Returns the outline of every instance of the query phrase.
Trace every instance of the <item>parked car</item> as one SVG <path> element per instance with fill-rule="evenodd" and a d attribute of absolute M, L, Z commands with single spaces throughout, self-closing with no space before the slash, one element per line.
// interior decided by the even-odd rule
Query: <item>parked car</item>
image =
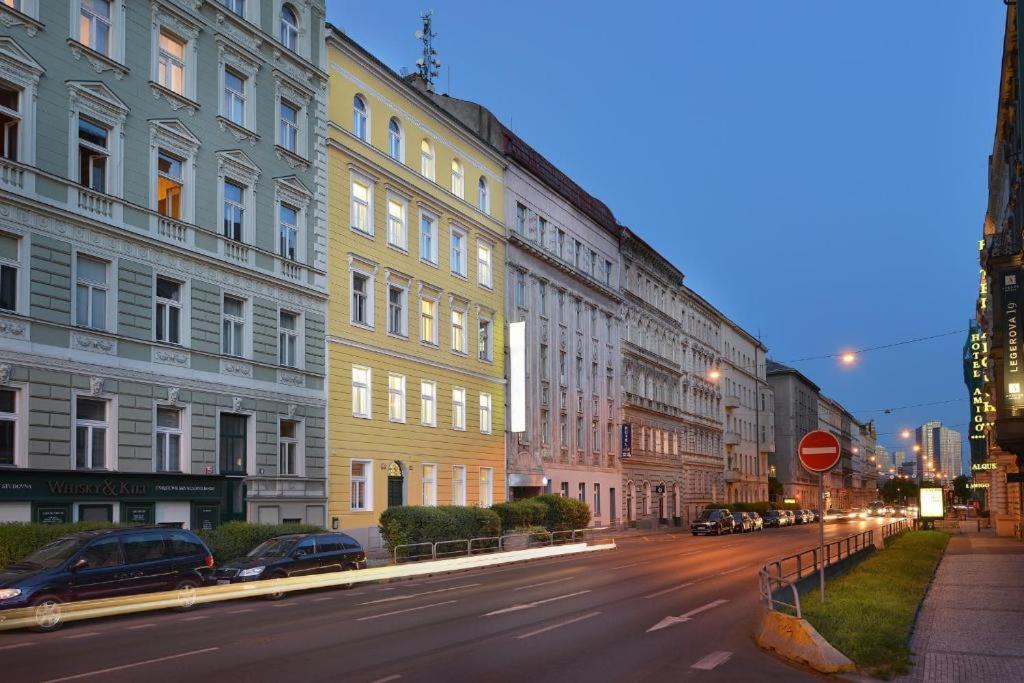
<path fill-rule="evenodd" d="M 802 510 L 797 510 L 795 511 L 791 510 L 787 513 L 793 516 L 793 522 L 798 525 L 802 524 L 806 521 Z"/>
<path fill-rule="evenodd" d="M 794 525 L 800 523 L 797 518 L 793 510 L 786 510 L 785 512 L 788 518 L 789 525 Z"/>
<path fill-rule="evenodd" d="M 30 606 L 35 609 L 36 631 L 54 631 L 62 625 L 62 603 L 81 600 L 111 598 L 142 593 L 179 590 L 179 609 L 189 609 L 195 605 L 195 588 L 209 582 L 212 576 L 214 559 L 208 547 L 194 534 L 188 530 L 158 527 L 136 527 L 132 528 L 89 531 L 71 534 L 45 545 L 20 561 L 0 570 L 0 610 Z"/>
<path fill-rule="evenodd" d="M 763 530 L 764 526 L 764 519 L 756 512 L 750 512 L 749 515 L 754 525 L 753 530 L 758 531 Z"/>
<path fill-rule="evenodd" d="M 366 568 L 366 553 L 358 541 L 343 533 L 293 534 L 279 536 L 269 539 L 252 550 L 244 557 L 226 563 L 215 571 L 214 581 L 218 584 L 240 583 L 268 579 L 274 579 Z M 285 597 L 285 591 L 268 594 L 269 599 L 279 599 Z"/>
<path fill-rule="evenodd" d="M 812 521 L 815 522 L 820 522 L 821 520 L 821 513 L 819 510 L 815 509 L 810 511 L 811 512 L 813 517 Z"/>
<path fill-rule="evenodd" d="M 736 520 L 736 525 L 734 531 L 739 533 L 752 532 L 754 529 L 754 523 L 749 513 L 745 512 L 732 513 Z"/>
<path fill-rule="evenodd" d="M 778 527 L 787 526 L 789 522 L 788 515 L 786 515 L 784 511 L 776 510 L 768 510 L 764 517 L 764 527 Z"/>
<path fill-rule="evenodd" d="M 805 509 L 798 512 L 803 515 L 805 525 L 806 524 L 814 523 L 814 515 L 812 511 Z"/>
<path fill-rule="evenodd" d="M 699 516 L 691 525 L 691 531 L 693 535 L 704 534 L 710 534 L 719 535 L 727 533 L 734 533 L 736 526 L 736 520 L 728 509 L 704 509 Z"/>

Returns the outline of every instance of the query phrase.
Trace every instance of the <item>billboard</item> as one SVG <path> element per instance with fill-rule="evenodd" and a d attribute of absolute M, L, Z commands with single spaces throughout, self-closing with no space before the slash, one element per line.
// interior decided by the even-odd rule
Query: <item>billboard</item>
<path fill-rule="evenodd" d="M 922 518 L 944 518 L 944 492 L 942 488 L 934 487 L 920 488 L 920 503 L 919 516 Z"/>
<path fill-rule="evenodd" d="M 1020 409 L 1024 408 L 1024 363 L 1022 357 L 1021 323 L 1024 300 L 1024 269 L 1016 267 L 999 270 L 997 281 L 1000 290 L 1001 316 L 996 317 L 995 323 L 1000 329 L 1003 341 L 1002 380 L 1000 390 L 1003 404 L 1015 418 Z"/>
<path fill-rule="evenodd" d="M 515 433 L 526 432 L 525 386 L 526 348 L 526 325 L 525 321 L 509 323 L 509 365 L 510 369 L 509 406 L 510 432 Z"/>

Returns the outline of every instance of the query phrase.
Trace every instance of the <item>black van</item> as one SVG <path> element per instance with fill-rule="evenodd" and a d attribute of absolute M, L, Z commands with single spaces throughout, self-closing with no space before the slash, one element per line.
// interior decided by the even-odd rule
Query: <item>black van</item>
<path fill-rule="evenodd" d="M 218 584 L 238 583 L 259 580 L 301 576 L 366 568 L 366 554 L 358 541 L 343 533 L 333 532 L 328 533 L 292 534 L 274 537 L 257 546 L 244 557 L 226 563 L 216 570 L 215 577 Z M 284 597 L 284 592 L 268 594 L 269 599 L 279 599 Z"/>
<path fill-rule="evenodd" d="M 50 632 L 61 626 L 61 602 L 117 597 L 141 593 L 176 590 L 181 591 L 180 609 L 190 609 L 195 603 L 194 589 L 209 582 L 213 571 L 214 559 L 208 547 L 194 533 L 182 529 L 158 527 L 136 527 L 82 532 L 69 535 L 48 544 L 18 562 L 0 570 L 0 610 L 34 606 L 37 630 Z"/>

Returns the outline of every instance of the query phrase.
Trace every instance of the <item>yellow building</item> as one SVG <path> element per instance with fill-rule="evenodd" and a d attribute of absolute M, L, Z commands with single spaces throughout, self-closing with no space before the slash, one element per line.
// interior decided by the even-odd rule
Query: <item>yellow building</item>
<path fill-rule="evenodd" d="M 329 515 L 332 525 L 371 541 L 381 512 L 391 505 L 487 505 L 504 500 L 504 285 L 503 160 L 416 88 L 333 27 L 328 33 L 328 98 L 329 312 L 328 323 L 329 401 Z"/>

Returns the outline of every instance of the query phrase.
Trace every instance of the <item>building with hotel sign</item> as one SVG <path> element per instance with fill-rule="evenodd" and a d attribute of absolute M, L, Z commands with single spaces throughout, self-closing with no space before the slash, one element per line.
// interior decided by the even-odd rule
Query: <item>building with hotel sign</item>
<path fill-rule="evenodd" d="M 1024 150 L 1022 102 L 1019 43 L 1022 17 L 1016 4 L 1007 4 L 994 140 L 988 168 L 989 191 L 980 246 L 981 286 L 975 313 L 980 342 L 987 339 L 987 365 L 981 365 L 981 377 L 969 376 L 973 411 L 977 408 L 978 388 L 985 413 L 985 449 L 972 447 L 972 465 L 994 465 L 995 469 L 973 470 L 976 482 L 988 485 L 988 504 L 998 535 L 1011 535 L 1020 530 L 1024 505 L 1020 482 L 1024 455 L 1024 351 L 1020 328 L 1024 320 L 1024 249 L 1021 232 L 1024 227 L 1024 188 L 1020 160 Z"/>

